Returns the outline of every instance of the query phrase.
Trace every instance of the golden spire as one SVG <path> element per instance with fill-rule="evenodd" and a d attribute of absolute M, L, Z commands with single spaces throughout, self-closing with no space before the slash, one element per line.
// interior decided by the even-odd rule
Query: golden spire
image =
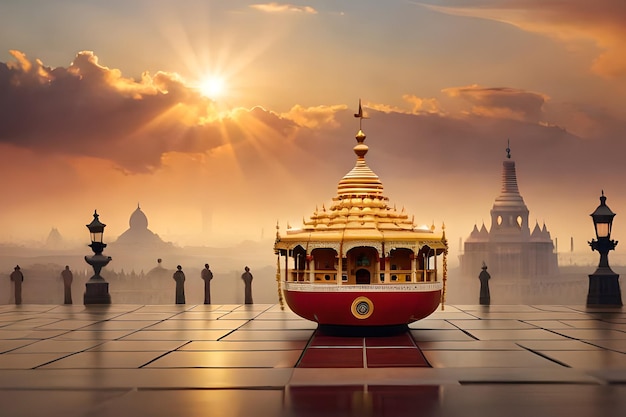
<path fill-rule="evenodd" d="M 353 169 L 342 178 L 338 185 L 338 199 L 357 197 L 382 197 L 383 191 L 383 186 L 377 175 L 368 167 L 365 161 L 365 156 L 368 152 L 369 148 L 364 142 L 366 138 L 365 134 L 361 129 L 364 117 L 360 99 L 358 113 L 353 115 L 359 119 L 359 130 L 356 135 L 357 144 L 353 149 L 357 157 L 356 163 Z"/>
<path fill-rule="evenodd" d="M 389 199 L 383 194 L 383 186 L 377 175 L 368 167 L 365 161 L 365 157 L 369 149 L 365 143 L 366 135 L 360 128 L 355 138 L 357 142 L 353 149 L 356 156 L 355 166 L 338 182 L 337 193 L 329 207 L 324 204 L 320 207 L 316 205 L 314 213 L 307 222 L 303 221 L 303 232 L 324 231 L 332 232 L 351 229 L 389 231 L 416 231 L 415 218 L 408 216 L 404 206 L 401 211 L 396 210 L 396 205 L 389 207 Z M 359 104 L 359 111 L 353 115 L 363 121 L 363 107 Z M 419 232 L 427 233 L 431 230 L 419 228 Z"/>

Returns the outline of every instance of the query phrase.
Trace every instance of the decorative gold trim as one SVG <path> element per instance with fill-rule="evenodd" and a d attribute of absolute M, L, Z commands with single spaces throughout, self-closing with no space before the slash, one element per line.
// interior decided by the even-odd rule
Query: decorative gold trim
<path fill-rule="evenodd" d="M 372 301 L 368 298 L 363 296 L 358 296 L 353 302 L 351 306 L 351 311 L 354 316 L 359 319 L 365 319 L 369 318 L 372 314 L 374 310 L 374 306 Z"/>
<path fill-rule="evenodd" d="M 283 292 L 282 290 L 281 283 L 281 279 L 280 258 L 280 254 L 278 254 L 277 259 L 277 268 L 276 277 L 278 296 L 280 306 L 281 310 L 284 310 Z"/>
<path fill-rule="evenodd" d="M 442 236 L 442 242 L 446 245 L 443 254 L 443 286 L 441 298 L 441 310 L 443 311 L 445 308 L 446 293 L 447 275 L 448 270 L 447 264 L 448 246 L 446 237 L 445 232 L 445 222 L 442 226 L 443 231 Z"/>

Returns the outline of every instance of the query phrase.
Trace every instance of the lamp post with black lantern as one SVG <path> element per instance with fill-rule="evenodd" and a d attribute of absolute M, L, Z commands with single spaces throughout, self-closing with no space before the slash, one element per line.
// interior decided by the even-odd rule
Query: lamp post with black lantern
<path fill-rule="evenodd" d="M 600 258 L 599 264 L 595 272 L 589 276 L 589 286 L 587 300 L 587 307 L 621 307 L 622 303 L 621 292 L 619 282 L 619 276 L 609 267 L 608 256 L 609 251 L 614 250 L 618 242 L 611 239 L 611 234 L 613 219 L 615 215 L 606 204 L 606 198 L 603 191 L 600 200 L 600 204 L 591 215 L 594 225 L 597 240 L 592 239 L 589 243 L 591 249 L 599 252 Z"/>
<path fill-rule="evenodd" d="M 111 298 L 109 292 L 109 283 L 100 275 L 101 269 L 107 265 L 111 261 L 111 257 L 101 254 L 107 245 L 103 241 L 103 235 L 106 225 L 100 222 L 98 212 L 94 211 L 94 218 L 90 224 L 86 225 L 90 232 L 91 242 L 90 246 L 94 252 L 94 256 L 85 256 L 85 261 L 94 268 L 94 275 L 90 278 L 86 284 L 86 290 L 84 296 L 84 304 L 111 304 Z"/>

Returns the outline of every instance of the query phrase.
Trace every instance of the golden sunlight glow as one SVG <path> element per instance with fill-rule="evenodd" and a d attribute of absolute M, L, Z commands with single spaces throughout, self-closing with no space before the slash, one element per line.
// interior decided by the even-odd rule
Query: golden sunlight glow
<path fill-rule="evenodd" d="M 225 95 L 227 88 L 225 80 L 221 77 L 211 76 L 201 81 L 198 87 L 201 94 L 204 96 L 213 100 L 219 99 Z"/>

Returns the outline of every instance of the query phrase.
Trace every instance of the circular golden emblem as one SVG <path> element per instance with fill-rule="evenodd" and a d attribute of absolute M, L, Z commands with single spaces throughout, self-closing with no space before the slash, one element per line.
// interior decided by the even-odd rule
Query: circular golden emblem
<path fill-rule="evenodd" d="M 373 312 L 373 303 L 369 298 L 362 296 L 356 298 L 353 302 L 351 306 L 351 311 L 354 316 L 359 319 L 365 319 L 371 316 Z"/>

